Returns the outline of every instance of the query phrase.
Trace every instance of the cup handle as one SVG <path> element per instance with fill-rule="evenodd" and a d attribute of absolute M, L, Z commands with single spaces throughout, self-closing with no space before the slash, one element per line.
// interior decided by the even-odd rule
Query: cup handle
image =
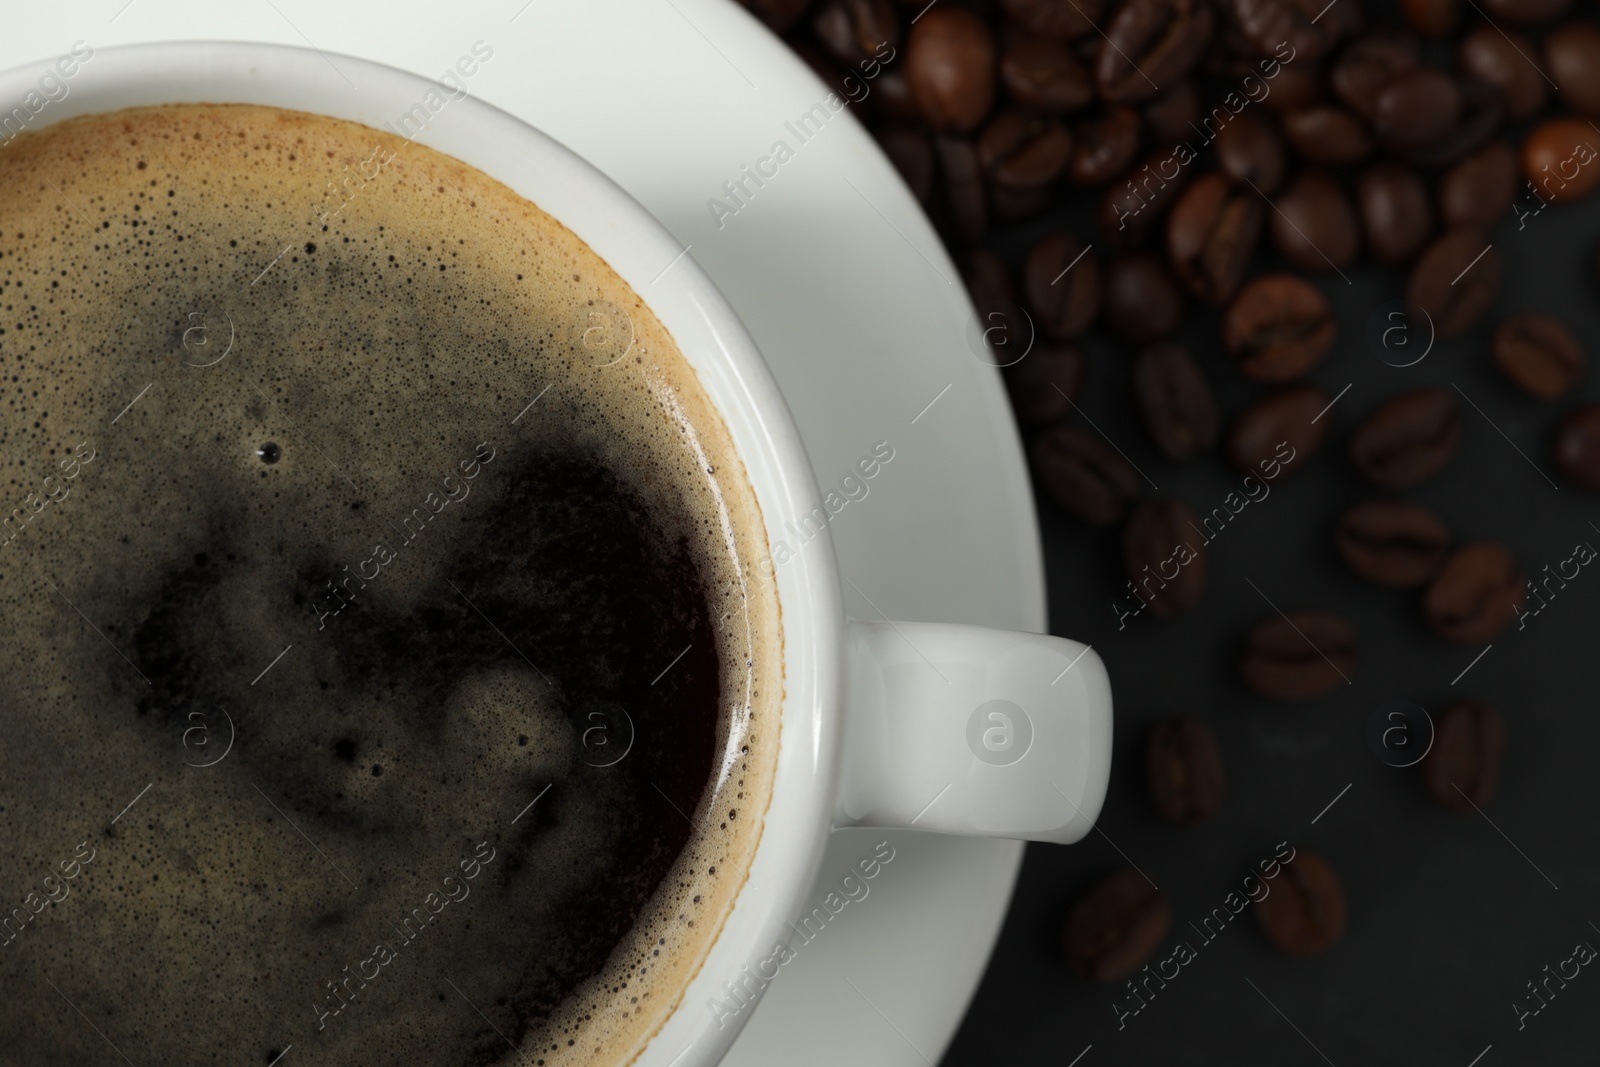
<path fill-rule="evenodd" d="M 913 828 L 935 832 L 1071 843 L 1088 833 L 1101 807 L 1108 782 L 1112 731 L 1110 678 L 1100 658 L 1085 644 L 1055 637 L 953 624 L 848 621 L 846 625 L 846 680 L 842 761 L 834 824 Z"/>

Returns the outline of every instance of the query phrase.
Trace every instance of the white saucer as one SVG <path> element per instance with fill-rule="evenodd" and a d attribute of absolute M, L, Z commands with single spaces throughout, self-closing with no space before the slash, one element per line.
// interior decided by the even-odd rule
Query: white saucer
<path fill-rule="evenodd" d="M 154 40 L 227 39 L 271 41 L 357 55 L 436 77 L 481 38 L 495 53 L 471 82 L 474 93 L 544 129 L 611 175 L 675 232 L 734 304 L 768 359 L 805 436 L 819 482 L 826 490 L 885 439 L 895 456 L 832 523 L 849 612 L 858 617 L 955 621 L 1042 632 L 1046 627 L 1043 572 L 1027 475 L 998 376 L 966 350 L 968 307 L 954 266 L 900 179 L 847 111 L 831 116 L 803 143 L 788 127 L 827 94 L 801 62 L 732 0 L 522 0 L 466 5 L 399 0 L 362 6 L 279 0 L 220 6 L 200 0 L 96 0 L 86 4 L 20 7 L 0 40 L 0 69 L 59 55 L 81 38 L 94 48 Z M 814 1064 L 924 1067 L 937 1061 L 962 1016 L 998 933 L 1023 852 L 1019 842 L 849 830 L 834 835 L 812 903 L 885 838 L 896 853 L 864 898 L 839 914 L 771 985 L 726 1063 L 738 1067 Z M 706 201 L 752 166 L 781 139 L 795 153 L 719 227 Z"/>

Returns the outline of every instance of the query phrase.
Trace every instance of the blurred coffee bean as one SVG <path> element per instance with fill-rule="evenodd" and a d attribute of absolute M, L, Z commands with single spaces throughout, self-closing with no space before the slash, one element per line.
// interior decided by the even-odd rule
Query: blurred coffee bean
<path fill-rule="evenodd" d="M 776 33 L 781 34 L 785 33 L 811 5 L 812 0 L 740 0 Z"/>
<path fill-rule="evenodd" d="M 1019 106 L 1041 114 L 1060 114 L 1080 110 L 1094 100 L 1094 86 L 1087 67 L 1069 48 L 1053 40 L 1033 37 L 1017 41 L 1004 50 L 999 67 L 1001 82 L 1008 95 Z"/>
<path fill-rule="evenodd" d="M 1095 525 L 1107 525 L 1116 521 L 1138 495 L 1139 477 L 1129 463 L 1099 437 L 1068 423 L 1060 423 L 1043 432 L 1035 441 L 1030 451 L 1034 474 L 1053 500 L 1072 513 Z"/>
<path fill-rule="evenodd" d="M 1061 942 L 1066 960 L 1078 974 L 1095 982 L 1116 983 L 1136 971 L 1164 940 L 1173 917 L 1170 901 L 1135 869 L 1125 869 L 1103 879 L 1075 902 L 1065 920 Z"/>
<path fill-rule="evenodd" d="M 1318 698 L 1345 684 L 1355 668 L 1356 640 L 1354 631 L 1345 620 L 1331 613 L 1315 610 L 1297 610 L 1274 616 L 1257 625 L 1248 635 L 1240 669 L 1245 684 L 1258 695 L 1279 701 L 1300 701 Z"/>
<path fill-rule="evenodd" d="M 1252 43 L 1261 55 L 1274 55 L 1287 64 L 1312 61 L 1330 53 L 1359 26 L 1361 17 L 1359 4 L 1349 0 L 1327 5 L 1321 0 L 1223 0 L 1238 30 Z"/>
<path fill-rule="evenodd" d="M 1446 228 L 1478 227 L 1486 230 L 1505 215 L 1516 195 L 1519 176 L 1516 153 L 1506 141 L 1496 140 L 1454 165 L 1440 178 L 1438 189 L 1439 218 Z"/>
<path fill-rule="evenodd" d="M 1335 335 L 1335 320 L 1327 300 L 1315 286 L 1298 276 L 1280 273 L 1261 276 L 1248 283 L 1229 304 L 1222 323 L 1223 340 L 1245 375 L 1257 381 L 1284 382 L 1301 377 L 1324 358 L 1332 348 Z"/>
<path fill-rule="evenodd" d="M 1058 120 L 1007 109 L 990 120 L 976 140 L 979 161 L 992 184 L 1027 189 L 1048 185 L 1063 173 L 1072 155 L 1072 136 Z"/>
<path fill-rule="evenodd" d="M 1420 587 L 1429 581 L 1442 563 L 1449 548 L 1449 533 L 1435 514 L 1417 504 L 1399 500 L 1375 499 L 1360 503 L 1349 509 L 1339 520 L 1336 536 L 1336 546 L 1345 563 L 1359 576 L 1380 586 L 1397 589 Z"/>
<path fill-rule="evenodd" d="M 1600 404 L 1585 404 L 1566 412 L 1558 424 L 1553 451 L 1554 464 L 1565 478 L 1584 489 L 1600 492 Z"/>
<path fill-rule="evenodd" d="M 1283 139 L 1272 119 L 1259 111 L 1244 111 L 1218 131 L 1214 144 L 1221 170 L 1235 181 L 1254 186 L 1262 195 L 1270 196 L 1277 190 L 1286 172 L 1286 151 Z"/>
<path fill-rule="evenodd" d="M 872 84 L 872 101 L 876 109 L 875 113 L 885 122 L 908 125 L 921 125 L 922 115 L 902 66 L 884 70 Z"/>
<path fill-rule="evenodd" d="M 1550 316 L 1537 313 L 1524 313 L 1509 317 L 1498 326 L 1493 336 L 1492 351 L 1495 362 L 1504 374 L 1526 392 L 1540 399 L 1555 399 L 1573 388 L 1582 377 L 1585 361 L 1583 349 L 1576 336 L 1561 322 Z"/>
<path fill-rule="evenodd" d="M 973 142 L 960 138 L 942 136 L 934 138 L 934 149 L 939 163 L 940 183 L 945 214 L 950 231 L 959 242 L 972 243 L 982 236 L 988 225 L 988 210 L 981 166 Z"/>
<path fill-rule="evenodd" d="M 1353 205 L 1339 182 L 1326 172 L 1313 170 L 1300 173 L 1274 201 L 1275 210 L 1270 216 L 1274 244 L 1290 263 L 1308 272 L 1319 273 L 1338 270 L 1353 265 L 1359 251 L 1359 229 Z"/>
<path fill-rule="evenodd" d="M 1145 125 L 1153 139 L 1160 143 L 1183 141 L 1193 136 L 1201 115 L 1202 101 L 1199 87 L 1192 78 L 1187 78 L 1163 89 L 1160 94 L 1144 104 L 1142 109 Z"/>
<path fill-rule="evenodd" d="M 1102 98 L 1110 102 L 1124 103 L 1148 99 L 1159 91 L 1159 86 L 1175 84 L 1189 72 L 1209 44 L 1215 25 L 1215 16 L 1207 0 L 1122 0 L 1107 26 L 1094 65 L 1095 80 Z"/>
<path fill-rule="evenodd" d="M 1537 52 L 1536 46 L 1524 36 L 1495 26 L 1483 25 L 1473 29 L 1457 44 L 1456 59 L 1463 74 L 1495 88 L 1505 102 L 1508 117 L 1515 121 L 1527 120 L 1542 111 L 1546 102 L 1548 85 L 1543 74 L 1531 61 Z"/>
<path fill-rule="evenodd" d="M 1423 603 L 1424 615 L 1432 629 L 1445 640 L 1460 644 L 1479 644 L 1492 641 L 1511 620 L 1525 598 L 1525 578 L 1508 549 L 1495 542 L 1477 542 L 1463 547 L 1450 555 L 1425 591 Z"/>
<path fill-rule="evenodd" d="M 1570 0 L 1482 0 L 1482 6 L 1489 19 L 1523 25 L 1548 21 L 1563 13 L 1570 4 Z"/>
<path fill-rule="evenodd" d="M 1260 237 L 1264 207 L 1256 191 L 1234 186 L 1222 172 L 1211 172 L 1199 177 L 1177 198 L 1167 222 L 1167 248 L 1175 272 L 1189 290 L 1202 299 L 1218 304 L 1227 301 L 1237 290 Z"/>
<path fill-rule="evenodd" d="M 1218 430 L 1217 406 L 1211 390 L 1198 366 L 1185 348 L 1175 343 L 1163 343 L 1146 348 L 1136 356 L 1133 371 L 1134 392 L 1148 430 L 1162 452 L 1172 459 L 1182 460 L 1208 450 L 1214 445 Z"/>
<path fill-rule="evenodd" d="M 1382 488 L 1398 489 L 1411 487 L 1431 477 L 1444 467 L 1459 445 L 1461 428 L 1459 411 L 1453 394 L 1445 389 L 1430 387 L 1400 393 L 1371 413 L 1357 428 L 1350 442 L 1350 457 L 1357 469 L 1369 482 Z"/>
<path fill-rule="evenodd" d="M 1289 65 L 1280 65 L 1272 83 L 1272 90 L 1264 102 L 1268 108 L 1281 117 L 1291 113 L 1308 109 L 1324 101 L 1325 97 L 1323 72 L 1318 64 L 1298 59 Z"/>
<path fill-rule="evenodd" d="M 1022 287 L 1037 327 L 1047 336 L 1059 340 L 1071 339 L 1085 332 L 1100 313 L 1102 294 L 1100 259 L 1075 235 L 1062 231 L 1043 237 L 1027 252 L 1022 271 Z"/>
<path fill-rule="evenodd" d="M 1139 149 L 1141 138 L 1141 121 L 1137 112 L 1128 106 L 1113 106 L 1100 116 L 1082 120 L 1076 124 L 1075 151 L 1068 172 L 1068 180 L 1078 186 L 1102 185 L 1123 174 L 1133 161 Z"/>
<path fill-rule="evenodd" d="M 1455 81 L 1443 71 L 1423 66 L 1401 75 L 1385 84 L 1375 98 L 1371 122 L 1373 132 L 1382 143 L 1393 150 L 1405 150 L 1435 144 L 1456 127 L 1463 114 L 1462 97 Z"/>
<path fill-rule="evenodd" d="M 1042 36 L 1062 41 L 1076 39 L 1092 32 L 1104 13 L 1105 0 L 1000 0 L 1000 7 L 1008 18 L 1025 29 Z"/>
<path fill-rule="evenodd" d="M 946 6 L 929 9 L 912 28 L 906 51 L 906 75 L 926 121 L 937 131 L 968 132 L 978 127 L 993 105 L 995 93 L 996 46 L 988 25 L 974 13 L 960 7 Z"/>
<path fill-rule="evenodd" d="M 893 55 L 895 47 L 899 44 L 899 25 L 897 13 L 891 0 L 822 0 L 813 17 L 812 24 L 816 39 L 844 66 L 853 67 L 861 61 L 873 57 L 882 58 Z"/>
<path fill-rule="evenodd" d="M 1036 341 L 1026 356 L 1019 361 L 1004 368 L 1003 374 L 1016 420 L 1023 429 L 1029 430 L 1060 421 L 1069 415 L 1081 390 L 1086 364 L 1082 351 L 1075 345 Z"/>
<path fill-rule="evenodd" d="M 922 131 L 906 127 L 881 128 L 876 135 L 881 147 L 919 202 L 926 208 L 930 205 L 936 181 L 936 168 L 932 143 Z"/>
<path fill-rule="evenodd" d="M 1136 250 L 1113 257 L 1106 267 L 1104 290 L 1104 311 L 1106 322 L 1114 332 L 1132 343 L 1143 344 L 1169 335 L 1181 324 L 1184 308 L 1184 298 L 1176 280 L 1161 257 L 1149 251 Z"/>
<path fill-rule="evenodd" d="M 1505 106 L 1498 91 L 1480 81 L 1468 80 L 1456 84 L 1456 91 L 1460 106 L 1459 121 L 1440 138 L 1429 142 L 1408 145 L 1392 144 L 1404 159 L 1418 166 L 1441 167 L 1454 163 L 1485 144 L 1498 133 L 1505 118 Z"/>
<path fill-rule="evenodd" d="M 1159 721 L 1148 737 L 1146 752 L 1146 776 L 1155 808 L 1162 819 L 1175 825 L 1194 825 L 1210 819 L 1220 807 L 1226 793 L 1226 776 L 1220 751 L 1212 731 L 1202 721 L 1192 718 L 1175 718 Z"/>
<path fill-rule="evenodd" d="M 1389 84 L 1418 68 L 1419 54 L 1415 39 L 1393 30 L 1375 30 L 1367 33 L 1343 49 L 1330 67 L 1329 80 L 1335 92 L 1348 107 L 1358 114 L 1370 120 L 1376 113 L 1380 95 Z"/>
<path fill-rule="evenodd" d="M 1108 187 L 1100 203 L 1098 218 L 1103 241 L 1114 250 L 1129 248 L 1139 244 L 1159 226 L 1163 214 L 1182 192 L 1193 175 L 1194 167 L 1182 165 L 1180 155 L 1169 148 L 1152 153 L 1137 166 Z"/>
<path fill-rule="evenodd" d="M 1369 155 L 1373 148 L 1373 140 L 1366 127 L 1356 115 L 1345 109 L 1329 105 L 1319 105 L 1286 114 L 1281 119 L 1285 137 L 1297 153 L 1311 163 L 1327 166 L 1340 166 L 1358 163 Z"/>
<path fill-rule="evenodd" d="M 1055 201 L 1055 184 L 1050 183 L 1032 187 L 1018 187 L 996 184 L 990 186 L 993 219 L 996 223 L 1007 224 L 1034 217 L 1047 211 Z"/>
<path fill-rule="evenodd" d="M 966 252 L 961 261 L 963 281 L 981 321 L 988 322 L 991 314 L 1007 312 L 1010 307 L 1017 304 L 1017 290 L 1010 271 L 998 255 L 988 249 L 976 248 Z"/>
<path fill-rule="evenodd" d="M 1564 102 L 1579 112 L 1592 116 L 1600 116 L 1600 24 L 1585 19 L 1575 19 L 1556 27 L 1543 41 L 1545 68 Z"/>
<path fill-rule="evenodd" d="M 1243 474 L 1271 478 L 1288 475 L 1301 468 L 1318 449 L 1332 420 L 1318 418 L 1334 398 L 1318 387 L 1303 384 L 1263 396 L 1248 406 L 1236 419 L 1228 433 L 1225 450 L 1230 463 Z"/>
<path fill-rule="evenodd" d="M 1522 168 L 1524 177 L 1534 186 L 1535 196 L 1547 203 L 1567 203 L 1586 198 L 1600 185 L 1600 136 L 1587 120 L 1570 117 L 1548 119 L 1534 127 L 1527 135 L 1522 147 Z"/>
<path fill-rule="evenodd" d="M 1460 21 L 1464 0 L 1401 0 L 1402 13 L 1411 29 L 1424 38 L 1438 40 L 1450 37 L 1455 31 Z"/>
<path fill-rule="evenodd" d="M 1498 294 L 1501 280 L 1501 265 L 1498 251 L 1492 248 L 1482 232 L 1474 228 L 1462 228 L 1446 232 L 1432 243 L 1417 260 L 1411 271 L 1405 295 L 1408 300 L 1424 309 L 1431 318 L 1437 338 L 1446 339 L 1462 335 L 1472 328 L 1489 308 Z"/>
<path fill-rule="evenodd" d="M 1195 514 L 1186 504 L 1172 497 L 1157 497 L 1140 502 L 1130 514 L 1123 533 L 1123 557 L 1127 576 L 1137 589 L 1137 595 L 1156 617 L 1169 618 L 1191 610 L 1202 598 L 1207 578 L 1207 552 Z"/>
<path fill-rule="evenodd" d="M 1505 731 L 1501 715 L 1490 706 L 1474 700 L 1465 700 L 1452 705 L 1440 714 L 1436 723 L 1433 743 L 1421 765 L 1424 782 L 1432 798 L 1441 805 L 1457 812 L 1470 813 L 1487 805 L 1494 795 L 1505 746 Z"/>
<path fill-rule="evenodd" d="M 1278 877 L 1270 883 L 1271 891 L 1256 906 L 1257 919 L 1264 933 L 1277 948 L 1291 956 L 1308 957 L 1325 951 L 1341 938 L 1346 920 L 1346 904 L 1341 885 L 1331 865 L 1321 855 L 1301 850 L 1281 870 Z"/>
<path fill-rule="evenodd" d="M 1356 198 L 1366 245 L 1375 260 L 1383 264 L 1394 265 L 1408 261 L 1420 251 L 1433 233 L 1432 209 L 1427 188 L 1415 169 L 1394 161 L 1385 161 L 1368 166 L 1359 174 L 1356 184 Z"/>

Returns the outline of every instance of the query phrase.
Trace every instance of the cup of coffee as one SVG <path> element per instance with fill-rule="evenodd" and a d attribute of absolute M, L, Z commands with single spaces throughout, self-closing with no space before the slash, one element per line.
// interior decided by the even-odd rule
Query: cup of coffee
<path fill-rule="evenodd" d="M 775 552 L 786 531 L 816 526 L 823 500 L 784 400 L 734 311 L 671 235 L 623 191 L 556 141 L 472 96 L 472 79 L 495 54 L 480 41 L 437 79 L 309 50 L 239 43 L 177 43 L 72 52 L 0 75 L 0 193 L 9 207 L 0 247 L 6 404 L 0 449 L 14 464 L 0 554 L 0 590 L 14 623 L 0 671 L 13 717 L 0 796 L 9 884 L 0 925 L 0 1037 L 27 1062 L 84 1062 L 111 1045 L 137 1062 L 272 1061 L 707 1065 L 719 1059 L 780 964 L 832 828 L 865 825 L 1071 843 L 1088 832 L 1106 791 L 1111 731 L 1108 677 L 1092 650 L 1066 639 L 929 622 L 847 619 L 827 538 Z"/>

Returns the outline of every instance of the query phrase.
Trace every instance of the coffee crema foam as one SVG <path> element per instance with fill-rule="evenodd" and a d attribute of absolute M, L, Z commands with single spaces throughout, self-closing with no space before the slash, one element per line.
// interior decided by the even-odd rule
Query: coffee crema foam
<path fill-rule="evenodd" d="M 0 1063 L 100 1062 L 110 1042 L 138 1064 L 268 1063 L 292 1045 L 289 1062 L 572 1065 L 629 1063 L 672 1012 L 727 917 L 759 840 L 776 761 L 782 688 L 780 624 L 761 515 L 725 426 L 669 335 L 637 295 L 573 233 L 501 184 L 444 154 L 350 122 L 256 106 L 179 105 L 83 117 L 19 137 L 0 154 L 0 461 L 5 469 L 0 587 L 9 633 L 0 656 L 0 856 Z"/>

